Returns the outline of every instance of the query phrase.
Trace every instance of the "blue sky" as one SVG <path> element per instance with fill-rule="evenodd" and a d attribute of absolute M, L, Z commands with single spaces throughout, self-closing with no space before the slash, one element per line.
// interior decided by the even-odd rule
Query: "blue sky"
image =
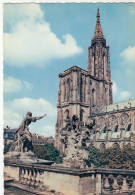
<path fill-rule="evenodd" d="M 114 85 L 113 89 L 114 97 L 114 102 L 118 102 L 135 98 L 135 24 L 134 20 L 135 16 L 135 4 L 131 3 L 110 3 L 94 3 L 81 3 L 77 4 L 71 3 L 57 4 L 4 4 L 4 32 L 3 36 L 4 48 L 4 126 L 10 126 L 12 129 L 18 127 L 27 111 L 31 111 L 35 117 L 47 113 L 47 117 L 30 126 L 30 131 L 34 133 L 42 134 L 46 136 L 55 134 L 55 126 L 57 115 L 57 111 L 56 107 L 59 84 L 58 74 L 74 65 L 76 65 L 87 70 L 88 58 L 88 47 L 91 43 L 91 38 L 93 37 L 96 23 L 97 8 L 99 7 L 100 11 L 102 29 L 108 45 L 110 46 L 110 58 L 112 78 Z"/>

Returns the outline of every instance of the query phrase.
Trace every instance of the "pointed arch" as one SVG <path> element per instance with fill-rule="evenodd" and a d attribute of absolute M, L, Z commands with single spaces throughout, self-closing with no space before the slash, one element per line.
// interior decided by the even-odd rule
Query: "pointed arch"
<path fill-rule="evenodd" d="M 67 108 L 64 113 L 64 117 L 65 119 L 69 119 L 69 110 Z"/>
<path fill-rule="evenodd" d="M 80 111 L 80 121 L 83 121 L 84 123 L 84 116 L 85 112 L 82 108 Z"/>
<path fill-rule="evenodd" d="M 100 151 L 103 152 L 105 151 L 106 147 L 105 143 L 101 143 L 99 147 Z"/>

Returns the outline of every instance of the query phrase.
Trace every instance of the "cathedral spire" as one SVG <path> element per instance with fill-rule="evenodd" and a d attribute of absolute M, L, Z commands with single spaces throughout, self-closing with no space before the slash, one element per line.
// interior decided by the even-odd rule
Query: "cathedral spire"
<path fill-rule="evenodd" d="M 95 30 L 93 40 L 92 38 L 92 42 L 96 42 L 94 41 L 98 39 L 103 39 L 105 41 L 102 29 L 100 21 L 100 16 L 99 7 L 97 10 L 97 17 Z"/>

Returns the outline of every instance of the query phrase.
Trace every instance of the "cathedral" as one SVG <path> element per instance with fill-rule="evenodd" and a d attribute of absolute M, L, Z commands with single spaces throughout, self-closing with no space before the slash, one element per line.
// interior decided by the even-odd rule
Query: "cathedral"
<path fill-rule="evenodd" d="M 59 74 L 60 81 L 58 94 L 57 115 L 55 145 L 61 152 L 66 153 L 68 147 L 67 138 L 72 129 L 77 132 L 81 132 L 85 131 L 85 136 L 89 139 L 85 139 L 82 145 L 87 147 L 91 144 L 98 148 L 102 150 L 109 147 L 121 147 L 124 145 L 130 144 L 134 147 L 135 139 L 135 99 L 114 104 L 113 105 L 112 83 L 111 79 L 110 58 L 110 49 L 106 42 L 102 29 L 100 21 L 100 14 L 98 9 L 97 13 L 97 17 L 95 30 L 94 35 L 91 41 L 91 46 L 88 47 L 88 70 L 85 70 L 79 67 L 74 66 L 64 71 L 64 73 Z"/>

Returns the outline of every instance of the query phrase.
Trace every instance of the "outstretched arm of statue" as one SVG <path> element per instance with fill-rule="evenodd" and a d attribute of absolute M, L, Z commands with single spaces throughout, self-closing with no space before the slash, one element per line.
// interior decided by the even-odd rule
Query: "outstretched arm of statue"
<path fill-rule="evenodd" d="M 44 116 L 38 117 L 34 117 L 35 122 L 37 120 L 39 120 L 47 116 L 47 114 L 42 115 Z"/>

